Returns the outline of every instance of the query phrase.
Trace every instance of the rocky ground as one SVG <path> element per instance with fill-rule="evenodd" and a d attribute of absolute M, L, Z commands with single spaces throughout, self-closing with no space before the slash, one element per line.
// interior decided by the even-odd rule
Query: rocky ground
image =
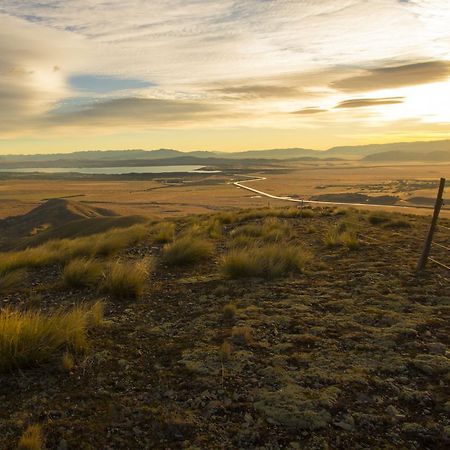
<path fill-rule="evenodd" d="M 213 261 L 194 268 L 170 269 L 159 263 L 150 278 L 144 299 L 134 303 L 107 299 L 106 324 L 91 333 L 91 352 L 79 356 L 71 372 L 60 369 L 60 357 L 48 365 L 0 376 L 0 449 L 14 449 L 21 434 L 29 423 L 42 423 L 48 449 L 149 449 L 153 448 L 368 449 L 445 449 L 450 445 L 450 347 L 450 274 L 432 265 L 422 276 L 415 275 L 414 269 L 429 219 L 408 216 L 411 228 L 390 229 L 368 223 L 361 215 L 360 246 L 352 251 L 344 247 L 326 248 L 321 231 L 343 218 L 332 213 L 286 220 L 293 231 L 290 242 L 308 247 L 315 255 L 306 273 L 275 280 L 224 280 L 217 267 L 233 225 L 227 225 L 225 235 L 217 240 L 217 255 Z M 59 266 L 31 271 L 27 286 L 2 298 L 3 305 L 30 305 L 45 310 L 100 298 L 96 290 L 71 291 L 61 285 Z M 143 243 L 121 255 L 133 259 L 161 252 L 161 245 Z M 225 317 L 223 307 L 231 302 L 236 305 L 235 317 Z"/>

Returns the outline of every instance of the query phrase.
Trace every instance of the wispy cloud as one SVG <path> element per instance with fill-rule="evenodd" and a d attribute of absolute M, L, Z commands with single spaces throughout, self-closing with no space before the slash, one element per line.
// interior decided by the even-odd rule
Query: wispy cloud
<path fill-rule="evenodd" d="M 386 98 L 361 98 L 345 100 L 336 105 L 335 108 L 352 108 L 367 107 L 384 105 L 397 104 L 402 103 L 404 99 L 403 97 L 390 97 Z"/>

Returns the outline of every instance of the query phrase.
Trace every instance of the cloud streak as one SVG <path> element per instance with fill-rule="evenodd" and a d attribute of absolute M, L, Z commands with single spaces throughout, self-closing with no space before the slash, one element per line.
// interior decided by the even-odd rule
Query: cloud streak
<path fill-rule="evenodd" d="M 393 66 L 381 67 L 365 71 L 363 74 L 349 77 L 331 83 L 331 87 L 340 90 L 348 92 L 363 91 L 371 91 L 383 89 L 388 89 L 406 86 L 417 85 L 446 80 L 450 75 L 450 62 L 446 61 L 430 61 L 411 64 Z"/>

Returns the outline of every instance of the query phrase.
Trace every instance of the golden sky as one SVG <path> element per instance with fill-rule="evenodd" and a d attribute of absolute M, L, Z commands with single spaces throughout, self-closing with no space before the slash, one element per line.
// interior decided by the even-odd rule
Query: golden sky
<path fill-rule="evenodd" d="M 0 154 L 23 153 L 49 153 L 91 149 L 160 148 L 232 151 L 267 148 L 300 147 L 323 149 L 332 146 L 450 138 L 450 0 L 244 0 L 151 0 L 48 0 L 44 1 L 0 0 Z"/>

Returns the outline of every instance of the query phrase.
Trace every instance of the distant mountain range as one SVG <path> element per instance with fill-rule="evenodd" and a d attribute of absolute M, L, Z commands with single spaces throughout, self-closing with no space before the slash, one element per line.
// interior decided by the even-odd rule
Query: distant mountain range
<path fill-rule="evenodd" d="M 172 149 L 145 150 L 139 149 L 132 150 L 82 151 L 67 153 L 28 155 L 10 155 L 0 156 L 0 167 L 9 168 L 39 167 L 45 165 L 52 167 L 77 167 L 117 165 L 128 165 L 132 166 L 147 165 L 188 164 L 224 164 L 228 161 L 239 160 L 249 162 L 257 160 L 270 160 L 321 159 L 334 159 L 338 158 L 351 159 L 360 159 L 371 162 L 384 161 L 450 161 L 450 140 L 439 140 L 441 141 L 405 142 L 386 144 L 377 144 L 357 146 L 345 146 L 333 147 L 327 150 L 318 150 L 302 148 L 294 148 L 259 150 L 236 152 L 196 151 L 184 152 Z"/>

